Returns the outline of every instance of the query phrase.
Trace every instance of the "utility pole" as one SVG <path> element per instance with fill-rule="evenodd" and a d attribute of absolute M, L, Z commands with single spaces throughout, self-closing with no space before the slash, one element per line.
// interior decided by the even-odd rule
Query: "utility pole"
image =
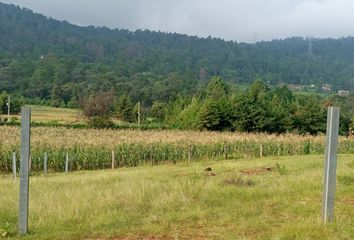
<path fill-rule="evenodd" d="M 141 104 L 139 100 L 138 105 L 138 114 L 137 112 L 138 116 L 138 125 L 140 128 L 141 120 Z"/>
<path fill-rule="evenodd" d="M 8 114 L 7 122 L 10 122 L 10 103 L 11 101 L 10 96 L 9 94 L 8 99 L 6 106 L 7 104 L 7 110 L 8 110 L 7 114 Z"/>

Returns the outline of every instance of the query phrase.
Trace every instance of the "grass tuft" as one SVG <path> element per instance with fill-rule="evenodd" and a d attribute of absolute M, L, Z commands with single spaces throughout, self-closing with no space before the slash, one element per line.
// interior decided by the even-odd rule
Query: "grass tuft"
<path fill-rule="evenodd" d="M 277 172 L 281 175 L 287 175 L 288 173 L 288 171 L 285 165 L 281 165 L 277 163 L 276 164 L 276 168 Z"/>
<path fill-rule="evenodd" d="M 255 185 L 255 182 L 251 179 L 246 179 L 241 175 L 234 175 L 228 178 L 223 181 L 224 185 L 229 185 L 241 187 L 250 187 Z"/>
<path fill-rule="evenodd" d="M 337 176 L 338 182 L 343 185 L 347 186 L 354 185 L 354 176 L 350 175 L 344 175 L 340 176 Z"/>

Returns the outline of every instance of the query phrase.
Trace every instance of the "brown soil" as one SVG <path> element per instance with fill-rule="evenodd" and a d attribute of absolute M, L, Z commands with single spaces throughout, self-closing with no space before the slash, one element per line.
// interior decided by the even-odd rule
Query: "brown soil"
<path fill-rule="evenodd" d="M 348 199 L 341 201 L 342 202 L 349 205 L 354 205 L 354 199 Z"/>
<path fill-rule="evenodd" d="M 241 170 L 241 173 L 247 175 L 251 176 L 254 175 L 258 175 L 267 173 L 275 171 L 274 170 L 274 168 L 268 167 L 261 167 L 257 168 L 253 168 L 245 169 Z"/>
<path fill-rule="evenodd" d="M 99 238 L 85 239 L 88 240 L 170 240 L 174 239 L 172 237 L 164 236 L 146 236 L 139 235 L 135 236 L 130 236 L 122 237 L 104 238 Z"/>

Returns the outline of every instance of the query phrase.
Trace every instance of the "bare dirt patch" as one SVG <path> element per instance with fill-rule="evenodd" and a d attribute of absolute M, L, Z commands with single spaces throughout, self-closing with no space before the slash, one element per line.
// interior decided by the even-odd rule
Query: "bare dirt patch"
<path fill-rule="evenodd" d="M 170 240 L 174 239 L 174 238 L 167 236 L 147 236 L 139 235 L 136 235 L 132 236 L 117 237 L 101 238 L 90 238 L 85 240 Z"/>
<path fill-rule="evenodd" d="M 252 168 L 244 169 L 240 171 L 242 174 L 250 176 L 257 175 L 265 174 L 267 173 L 274 172 L 274 168 L 270 167 L 260 167 L 256 168 Z"/>
<path fill-rule="evenodd" d="M 342 202 L 349 205 L 353 205 L 354 207 L 354 199 L 348 199 L 340 201 Z"/>

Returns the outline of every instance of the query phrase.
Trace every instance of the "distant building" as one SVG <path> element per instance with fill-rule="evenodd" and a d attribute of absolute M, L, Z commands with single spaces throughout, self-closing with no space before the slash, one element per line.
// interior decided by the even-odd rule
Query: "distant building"
<path fill-rule="evenodd" d="M 323 84 L 322 89 L 324 91 L 332 91 L 332 86 L 329 84 Z"/>
<path fill-rule="evenodd" d="M 344 97 L 349 96 L 350 92 L 345 90 L 339 90 L 338 93 L 339 96 Z"/>
<path fill-rule="evenodd" d="M 315 92 L 317 91 L 317 89 L 316 85 L 312 84 L 310 85 L 306 85 L 305 88 L 306 91 Z"/>

